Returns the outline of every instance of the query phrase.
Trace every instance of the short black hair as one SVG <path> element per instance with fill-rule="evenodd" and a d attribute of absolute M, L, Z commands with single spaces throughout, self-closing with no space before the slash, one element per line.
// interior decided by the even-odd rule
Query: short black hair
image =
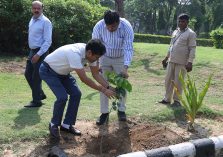
<path fill-rule="evenodd" d="M 119 23 L 120 19 L 119 13 L 115 11 L 110 10 L 106 10 L 108 11 L 105 11 L 104 16 L 104 20 L 106 25 L 110 25 L 115 23 Z"/>
<path fill-rule="evenodd" d="M 187 20 L 188 22 L 190 18 L 188 14 L 183 13 L 179 15 L 178 18 L 182 20 Z"/>
<path fill-rule="evenodd" d="M 103 43 L 98 39 L 91 39 L 91 41 L 90 39 L 86 45 L 86 49 L 85 47 L 86 51 L 91 50 L 93 55 L 97 55 L 101 56 L 105 54 L 106 50 L 106 49 Z"/>

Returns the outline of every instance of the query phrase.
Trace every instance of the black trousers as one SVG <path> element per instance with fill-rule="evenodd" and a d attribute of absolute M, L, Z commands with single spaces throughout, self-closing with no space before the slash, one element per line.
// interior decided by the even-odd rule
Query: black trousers
<path fill-rule="evenodd" d="M 32 91 L 32 98 L 34 103 L 37 103 L 41 101 L 41 96 L 45 94 L 44 93 L 42 89 L 42 84 L 41 86 L 42 81 L 39 75 L 39 68 L 42 62 L 48 53 L 44 53 L 40 58 L 37 63 L 32 63 L 31 60 L 34 55 L 38 52 L 40 48 L 36 48 L 38 49 L 30 50 L 28 58 L 26 65 L 25 73 L 25 77 Z"/>

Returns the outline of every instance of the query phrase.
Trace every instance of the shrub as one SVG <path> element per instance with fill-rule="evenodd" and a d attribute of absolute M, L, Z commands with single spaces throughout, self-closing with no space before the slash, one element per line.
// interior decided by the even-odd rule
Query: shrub
<path fill-rule="evenodd" d="M 141 34 L 135 33 L 134 37 L 134 41 L 137 42 L 153 43 L 165 44 L 169 44 L 171 39 L 171 37 L 169 36 L 158 35 L 146 34 Z"/>
<path fill-rule="evenodd" d="M 194 79 L 192 79 L 187 73 L 187 80 L 184 80 L 184 79 L 181 72 L 180 71 L 179 78 L 179 79 L 182 85 L 184 96 L 185 94 L 185 98 L 180 94 L 178 88 L 174 83 L 174 81 L 173 80 L 174 88 L 174 89 L 178 96 L 181 102 L 187 113 L 186 116 L 187 116 L 188 124 L 188 129 L 189 131 L 193 131 L 194 129 L 194 123 L 196 115 L 199 109 L 202 107 L 204 98 L 207 92 L 210 85 L 211 81 L 213 75 L 210 75 L 207 82 L 206 83 L 200 93 L 198 93 L 198 90 L 195 83 Z"/>
<path fill-rule="evenodd" d="M 52 50 L 53 50 L 65 44 L 68 44 L 76 42 L 87 42 L 91 38 L 91 34 L 93 27 L 97 21 L 101 19 L 104 12 L 106 8 L 101 7 L 98 0 L 89 0 L 90 4 L 88 1 L 78 0 L 72 1 L 74 0 L 44 0 L 44 13 L 51 21 L 53 25 L 53 37 Z M 13 1 L 1 0 L 0 7 L 0 17 L 1 21 L 0 34 L 0 52 L 15 53 L 24 53 L 28 48 L 27 39 L 28 41 L 28 24 L 30 19 L 32 15 L 31 10 L 31 0 L 19 0 Z"/>
<path fill-rule="evenodd" d="M 171 37 L 169 36 L 158 35 L 144 34 L 139 34 L 135 33 L 134 40 L 136 42 L 154 43 L 163 44 L 170 44 Z M 213 47 L 213 43 L 211 39 L 207 39 L 197 38 L 197 46 Z"/>
<path fill-rule="evenodd" d="M 217 29 L 212 31 L 210 34 L 213 41 L 214 47 L 219 49 L 223 49 L 223 28 L 219 28 Z"/>
<path fill-rule="evenodd" d="M 53 24 L 53 38 L 52 49 L 55 49 L 60 46 L 77 42 L 86 42 L 91 38 L 91 34 L 93 27 L 97 21 L 101 19 L 104 11 L 105 11 L 105 8 L 103 8 L 98 5 L 91 5 L 87 2 L 80 0 L 75 0 L 77 1 L 70 0 L 66 1 L 60 0 L 61 2 L 59 6 L 57 2 L 50 2 L 50 3 L 46 5 L 48 6 L 46 11 Z"/>

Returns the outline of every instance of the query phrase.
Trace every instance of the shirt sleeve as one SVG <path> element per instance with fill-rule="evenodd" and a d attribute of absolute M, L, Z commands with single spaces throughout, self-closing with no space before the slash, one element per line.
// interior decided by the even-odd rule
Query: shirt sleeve
<path fill-rule="evenodd" d="M 194 31 L 192 34 L 191 32 L 189 36 L 188 43 L 189 55 L 188 62 L 189 62 L 193 63 L 194 57 L 195 59 L 196 45 L 196 34 Z"/>
<path fill-rule="evenodd" d="M 43 55 L 49 48 L 52 42 L 52 23 L 48 20 L 47 19 L 44 23 L 43 39 L 44 41 L 40 49 L 37 53 L 39 56 Z"/>
<path fill-rule="evenodd" d="M 72 69 L 82 69 L 83 67 L 82 63 L 81 62 L 81 57 L 79 53 L 75 53 L 71 51 L 71 52 L 68 53 L 67 57 L 69 64 Z"/>
<path fill-rule="evenodd" d="M 98 22 L 94 27 L 93 30 L 92 35 L 92 39 L 100 39 L 101 38 L 100 33 L 100 26 Z"/>
<path fill-rule="evenodd" d="M 129 66 L 131 63 L 133 55 L 133 46 L 134 34 L 131 24 L 130 26 L 130 22 L 125 29 L 124 44 L 124 65 L 125 65 Z"/>

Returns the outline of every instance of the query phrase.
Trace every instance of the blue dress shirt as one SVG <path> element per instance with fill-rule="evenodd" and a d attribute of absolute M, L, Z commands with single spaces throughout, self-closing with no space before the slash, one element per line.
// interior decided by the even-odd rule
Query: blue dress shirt
<path fill-rule="evenodd" d="M 32 49 L 40 48 L 40 50 L 36 53 L 40 56 L 46 52 L 49 48 L 52 42 L 52 25 L 50 21 L 47 17 L 42 14 L 37 19 L 31 18 L 30 22 L 29 23 L 29 31 L 28 40 L 29 48 Z"/>

